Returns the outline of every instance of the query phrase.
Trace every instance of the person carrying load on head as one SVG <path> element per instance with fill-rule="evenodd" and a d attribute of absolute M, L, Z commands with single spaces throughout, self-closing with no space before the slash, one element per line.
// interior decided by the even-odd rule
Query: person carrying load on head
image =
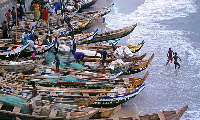
<path fill-rule="evenodd" d="M 40 10 L 38 9 L 40 9 L 38 4 L 33 3 L 35 4 L 31 5 L 34 7 L 34 18 L 37 22 L 39 20 L 40 14 Z"/>

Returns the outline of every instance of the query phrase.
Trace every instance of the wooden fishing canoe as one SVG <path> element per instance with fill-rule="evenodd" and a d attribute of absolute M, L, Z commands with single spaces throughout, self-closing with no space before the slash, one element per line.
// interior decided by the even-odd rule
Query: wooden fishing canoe
<path fill-rule="evenodd" d="M 79 10 L 87 8 L 93 5 L 97 0 L 88 0 L 88 2 L 84 3 L 81 5 L 81 9 Z"/>
<path fill-rule="evenodd" d="M 118 112 L 121 108 L 121 104 L 117 106 L 112 108 L 101 108 L 98 113 L 94 115 L 91 119 L 105 118 L 111 117 L 113 115 Z"/>
<path fill-rule="evenodd" d="M 2 48 L 0 51 L 0 59 L 5 60 L 15 60 L 16 57 L 20 54 L 21 54 L 22 51 L 28 47 L 29 43 L 28 41 L 27 43 L 24 44 L 26 45 L 12 45 L 14 44 L 10 45 L 4 45 L 0 47 L 1 48 Z"/>
<path fill-rule="evenodd" d="M 138 60 L 138 62 L 132 67 L 130 71 L 127 72 L 131 73 L 135 73 L 140 72 L 146 69 L 150 63 L 153 59 L 154 57 L 154 52 L 148 60 Z"/>
<path fill-rule="evenodd" d="M 42 54 L 46 52 L 52 48 L 56 43 L 54 40 L 53 42 L 48 44 L 49 45 L 36 45 L 38 46 L 34 48 L 36 48 L 36 50 L 35 54 L 38 55 Z M 22 51 L 20 55 L 18 56 L 21 57 L 28 57 L 32 55 L 31 51 L 27 49 L 23 51 Z"/>
<path fill-rule="evenodd" d="M 188 105 L 185 106 L 181 108 L 176 110 L 165 111 L 159 112 L 161 113 L 156 113 L 143 115 L 139 115 L 136 117 L 125 117 L 113 118 L 103 119 L 106 120 L 180 120 L 181 117 L 188 108 Z"/>
<path fill-rule="evenodd" d="M 121 38 L 131 33 L 137 25 L 137 23 L 135 24 L 127 27 L 121 28 L 123 29 L 115 30 L 111 31 L 100 34 L 97 34 L 92 41 L 87 42 L 89 43 L 101 42 L 103 41 L 114 40 L 118 38 Z"/>
<path fill-rule="evenodd" d="M 34 60 L 29 60 L 17 62 L 13 61 L 1 61 L 0 63 L 0 67 L 4 69 L 4 70 L 9 72 L 24 73 L 28 73 L 32 71 L 36 68 L 38 64 L 42 63 L 44 60 L 45 59 L 38 59 L 40 60 L 36 60 L 32 61 Z"/>
<path fill-rule="evenodd" d="M 110 45 L 108 46 L 77 46 L 77 49 L 88 49 L 95 50 L 99 49 L 110 50 L 114 48 Z M 137 44 L 139 45 L 136 45 L 130 44 L 126 46 L 129 47 L 130 51 L 134 53 L 138 52 L 142 47 L 144 45 L 145 41 L 144 40 L 140 43 Z M 118 48 L 122 46 L 121 45 L 117 45 L 114 47 Z"/>
<path fill-rule="evenodd" d="M 128 62 L 138 60 L 142 60 L 146 55 L 146 53 L 142 54 L 144 55 L 135 55 L 130 58 L 125 58 L 121 59 L 125 62 Z M 100 60 L 102 58 L 94 58 L 84 57 L 83 62 L 95 62 Z M 109 63 L 118 59 L 120 58 L 106 58 L 105 62 Z"/>
<path fill-rule="evenodd" d="M 113 70 L 111 69 L 96 69 L 98 68 L 91 69 L 87 69 L 88 71 L 95 72 L 105 72 L 112 73 L 114 71 L 123 71 L 122 75 L 123 74 L 134 74 L 142 71 L 145 70 L 153 59 L 154 57 L 154 52 L 149 59 L 145 60 L 137 60 L 134 62 L 132 62 L 132 63 L 125 66 L 119 66 Z"/>
<path fill-rule="evenodd" d="M 70 98 L 77 97 L 77 96 L 81 98 L 82 97 L 93 97 L 99 94 L 99 95 L 98 99 L 90 106 L 96 106 L 100 107 L 104 106 L 107 107 L 111 107 L 116 106 L 129 100 L 133 97 L 140 93 L 144 88 L 145 87 L 144 80 L 145 82 L 147 75 L 148 77 L 148 73 L 146 73 L 144 77 L 142 79 L 132 80 L 135 81 L 130 84 L 126 84 L 126 86 L 119 86 L 113 89 L 104 87 L 104 89 L 90 89 L 72 88 L 65 88 L 53 87 L 49 87 L 37 86 L 38 92 L 39 93 L 43 94 L 44 93 L 48 94 L 52 97 L 58 97 L 59 95 L 63 95 L 65 99 L 66 98 Z M 31 92 L 29 91 L 33 88 L 30 86 L 25 86 L 21 84 L 8 83 L 5 82 L 1 84 L 2 88 L 9 93 L 13 93 L 12 92 L 13 89 L 10 88 L 17 88 L 19 92 L 20 91 L 25 92 L 25 93 L 29 92 L 29 95 Z M 15 82 L 16 83 L 16 80 L 14 80 Z"/>
<path fill-rule="evenodd" d="M 93 104 L 94 100 L 95 102 L 96 100 L 99 96 L 100 95 L 96 95 L 95 97 L 81 98 L 77 97 L 77 99 L 72 98 L 68 99 L 70 98 L 67 99 L 63 97 L 65 96 L 61 95 L 59 96 L 52 101 L 56 103 L 68 104 L 72 105 L 85 106 L 91 106 L 89 105 Z"/>
<path fill-rule="evenodd" d="M 84 108 L 84 106 L 81 110 L 77 111 L 67 111 L 59 110 L 51 108 L 49 107 L 51 106 L 48 105 L 44 106 L 36 106 L 32 113 L 28 114 L 29 113 L 20 113 L 21 109 L 20 107 L 16 106 L 15 105 L 12 111 L 9 111 L 1 109 L 0 112 L 1 119 L 18 119 L 16 118 L 23 120 L 43 120 L 41 119 L 50 120 L 48 119 L 55 120 L 64 120 L 73 119 L 82 120 L 86 120 L 90 118 L 99 111 L 99 109 L 91 108 Z M 3 105 L 1 102 L 0 107 L 3 108 L 4 104 Z"/>

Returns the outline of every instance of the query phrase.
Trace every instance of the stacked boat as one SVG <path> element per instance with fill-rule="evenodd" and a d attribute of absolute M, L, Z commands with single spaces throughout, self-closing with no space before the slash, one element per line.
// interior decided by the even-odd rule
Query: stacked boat
<path fill-rule="evenodd" d="M 137 25 L 137 23 L 120 29 L 98 34 L 98 29 L 91 32 L 85 32 L 84 30 L 94 26 L 99 20 L 103 16 L 109 13 L 114 5 L 114 4 L 100 10 L 79 13 L 82 9 L 94 4 L 97 0 L 83 0 L 80 2 L 77 1 L 66 4 L 65 7 L 73 8 L 73 4 L 77 5 L 73 11 L 64 10 L 64 14 L 71 18 L 70 25 L 66 23 L 60 24 L 56 23 L 57 19 L 54 15 L 50 16 L 49 26 L 39 26 L 34 29 L 34 33 L 38 35 L 38 43 L 34 45 L 34 52 L 26 49 L 31 44 L 27 41 L 24 45 L 18 44 L 2 45 L 2 49 L 0 55 L 1 60 L 0 65 L 0 117 L 4 119 L 19 119 L 23 120 L 52 119 L 59 120 L 76 119 L 80 119 L 84 120 L 89 119 L 93 119 L 108 118 L 120 110 L 122 105 L 140 93 L 145 87 L 145 81 L 149 74 L 148 70 L 142 77 L 133 77 L 130 75 L 143 71 L 147 69 L 154 57 L 154 53 L 147 59 L 145 59 L 147 53 L 140 55 L 137 54 L 144 44 L 144 40 L 136 45 L 131 44 L 123 46 L 116 43 L 123 37 L 131 33 Z M 148 120 L 156 118 L 157 119 L 179 119 L 182 114 L 189 108 L 186 106 L 181 109 L 172 111 L 164 111 L 161 113 L 150 115 L 139 116 L 135 118 L 125 116 L 117 119 L 129 119 Z M 76 51 L 84 53 L 86 55 L 80 63 L 76 62 L 71 54 L 71 41 L 74 36 L 76 45 Z M 28 101 L 32 94 L 32 83 L 36 84 L 37 90 L 37 96 L 35 99 L 35 104 L 31 106 Z M 53 63 L 55 59 L 55 49 L 51 49 L 60 44 L 57 56 L 60 61 L 60 67 L 59 72 L 55 70 L 55 65 Z M 46 34 L 58 38 L 58 41 L 53 39 L 49 44 L 43 45 L 39 44 Z M 32 15 L 27 15 L 27 16 L 23 22 L 29 23 L 32 19 Z M 18 28 L 18 34 L 16 38 L 20 38 L 24 30 Z M 105 50 L 107 54 L 107 58 L 102 61 L 102 54 Z M 59 14 L 55 16 L 63 17 Z M 52 5 L 55 3 L 47 3 Z M 125 75 L 129 75 L 129 77 L 123 76 Z M 15 33 L 10 31 L 13 35 Z M 148 118 L 145 116 L 152 116 Z"/>

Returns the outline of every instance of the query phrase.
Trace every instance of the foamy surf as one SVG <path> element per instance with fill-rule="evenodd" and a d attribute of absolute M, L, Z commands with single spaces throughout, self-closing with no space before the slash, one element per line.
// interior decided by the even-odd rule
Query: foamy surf
<path fill-rule="evenodd" d="M 156 53 L 154 59 L 148 68 L 150 74 L 147 79 L 146 83 L 146 87 L 141 94 L 140 94 L 130 102 L 124 104 L 137 104 L 137 111 L 144 111 L 141 113 L 156 112 L 163 110 L 169 110 L 182 107 L 186 104 L 189 104 L 189 108 L 181 119 L 186 120 L 196 120 L 200 119 L 200 102 L 196 100 L 200 95 L 196 94 L 199 90 L 200 82 L 198 82 L 198 78 L 200 75 L 199 69 L 200 65 L 200 43 L 193 41 L 188 36 L 191 34 L 195 34 L 190 31 L 186 31 L 178 29 L 171 28 L 166 22 L 177 20 L 188 17 L 193 13 L 196 13 L 199 7 L 195 4 L 196 0 L 146 0 L 143 4 L 138 7 L 135 11 L 129 14 L 124 13 L 115 8 L 115 12 L 112 12 L 106 16 L 106 22 L 108 27 L 112 29 L 119 29 L 133 24 L 138 23 L 138 25 L 135 29 L 130 35 L 130 39 L 128 39 L 128 43 L 137 44 L 138 41 L 145 40 L 145 44 L 140 51 L 145 52 L 148 54 Z M 169 46 L 176 52 L 177 52 L 182 61 L 177 61 L 181 64 L 181 68 L 179 70 L 175 70 L 173 62 L 169 64 L 171 65 L 165 66 L 167 59 L 167 53 Z"/>

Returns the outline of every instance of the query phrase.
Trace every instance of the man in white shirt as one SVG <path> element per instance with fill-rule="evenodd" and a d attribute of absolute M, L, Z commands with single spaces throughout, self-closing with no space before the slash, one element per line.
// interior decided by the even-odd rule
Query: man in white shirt
<path fill-rule="evenodd" d="M 25 44 L 27 39 L 28 39 L 29 35 L 28 30 L 24 30 L 26 31 L 22 34 L 22 44 L 24 45 Z"/>
<path fill-rule="evenodd" d="M 25 39 L 27 39 L 29 35 L 27 28 L 23 34 L 22 33 L 22 38 Z"/>
<path fill-rule="evenodd" d="M 36 23 L 34 19 L 31 23 L 30 21 L 30 27 L 31 31 L 35 26 L 36 28 Z"/>
<path fill-rule="evenodd" d="M 30 53 L 34 53 L 35 48 L 34 43 L 35 42 L 31 40 L 27 40 L 27 42 L 29 42 L 28 50 L 29 50 L 32 52 Z"/>

